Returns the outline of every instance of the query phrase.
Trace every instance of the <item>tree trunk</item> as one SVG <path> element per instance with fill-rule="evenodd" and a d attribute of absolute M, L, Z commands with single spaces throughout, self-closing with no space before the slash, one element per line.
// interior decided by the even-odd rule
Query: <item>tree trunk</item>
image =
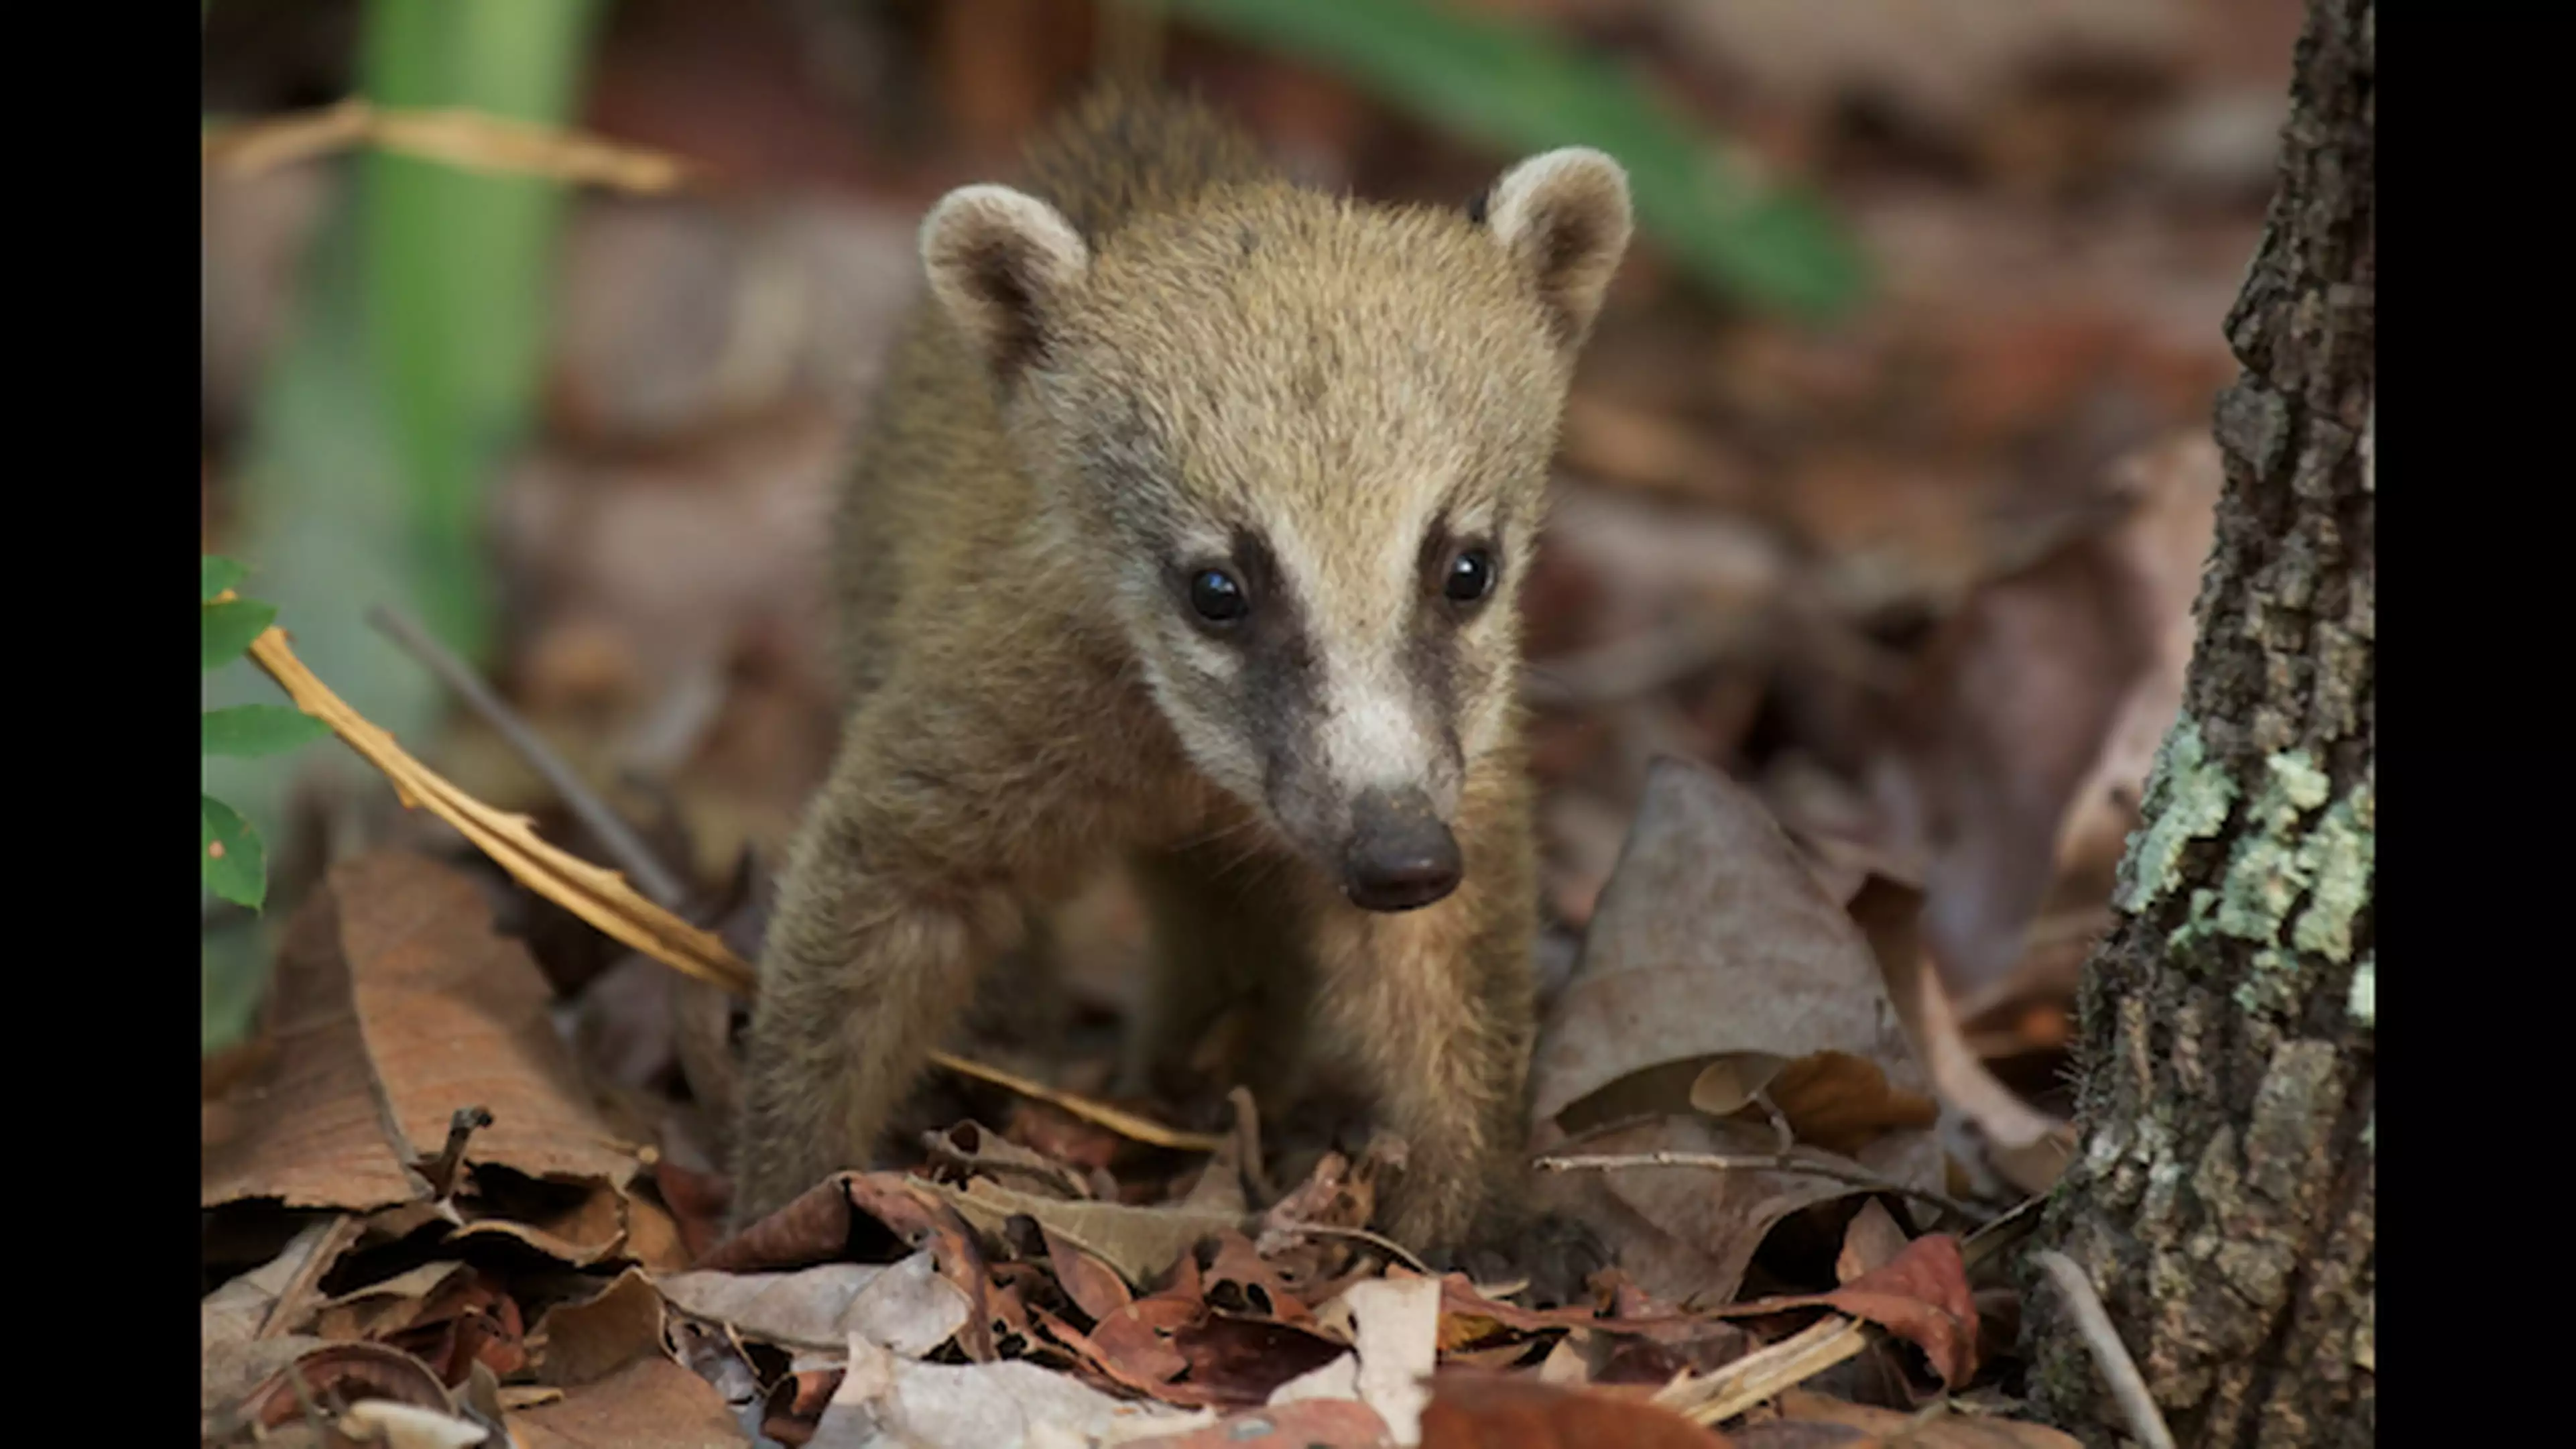
<path fill-rule="evenodd" d="M 2226 472 L 2183 713 L 2164 745 L 2119 882 L 2120 923 L 2089 965 L 2079 999 L 2080 1149 L 2047 1209 L 2039 1239 L 2064 1251 L 2090 1276 L 2179 1443 L 2193 1446 L 2371 1444 L 2375 1434 L 2374 696 L 2374 6 L 2371 0 L 2311 0 L 2266 232 L 2226 331 L 2244 371 L 2215 409 Z M 2033 1399 L 2042 1412 L 2097 1444 L 2122 1439 L 2124 1422 L 2052 1286 L 2027 1282 Z"/>

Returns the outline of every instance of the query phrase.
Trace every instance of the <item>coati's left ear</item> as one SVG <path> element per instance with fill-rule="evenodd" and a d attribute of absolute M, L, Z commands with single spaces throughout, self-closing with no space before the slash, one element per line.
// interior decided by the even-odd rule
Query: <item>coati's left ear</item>
<path fill-rule="evenodd" d="M 988 184 L 964 186 L 944 196 L 923 221 L 920 246 L 932 294 L 1000 381 L 1007 385 L 1041 352 L 1063 298 L 1088 270 L 1089 252 L 1081 237 L 1055 207 L 1010 187 Z"/>
<path fill-rule="evenodd" d="M 1533 282 L 1560 345 L 1570 349 L 1586 337 L 1632 234 L 1629 187 L 1623 168 L 1606 154 L 1589 148 L 1569 147 L 1532 156 L 1511 168 L 1495 184 L 1483 203 L 1483 219 Z"/>

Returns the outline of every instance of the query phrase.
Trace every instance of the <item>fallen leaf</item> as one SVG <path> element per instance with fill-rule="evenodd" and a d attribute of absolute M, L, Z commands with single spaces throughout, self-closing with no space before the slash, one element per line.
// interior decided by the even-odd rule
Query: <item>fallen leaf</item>
<path fill-rule="evenodd" d="M 1078 1246 L 1061 1233 L 1040 1224 L 1054 1274 L 1066 1296 L 1096 1324 L 1134 1300 L 1125 1281 L 1097 1257 Z"/>
<path fill-rule="evenodd" d="M 1718 1170 L 1677 1165 L 1553 1171 L 1539 1176 L 1535 1190 L 1545 1205 L 1590 1225 L 1615 1249 L 1620 1267 L 1659 1298 L 1680 1303 L 1721 1302 L 1732 1297 L 1765 1237 L 1785 1218 L 1804 1209 L 1870 1190 L 1818 1175 L 1760 1167 Z M 1584 1138 L 1579 1149 L 1585 1155 L 1621 1156 L 1662 1151 L 1714 1155 L 1768 1162 L 1778 1148 L 1771 1128 L 1734 1120 L 1664 1115 Z M 1864 1149 L 1850 1166 L 1882 1176 L 1911 1168 L 1917 1150 L 1910 1133 L 1881 1138 Z M 1543 1150 L 1563 1150 L 1554 1141 L 1541 1141 Z"/>
<path fill-rule="evenodd" d="M 1191 1431 L 1121 1441 L 1141 1449 L 1235 1449 L 1239 1445 L 1272 1443 L 1304 1449 L 1378 1449 L 1389 1442 L 1384 1421 L 1366 1405 L 1348 1399 L 1312 1398 L 1241 1411 Z"/>
<path fill-rule="evenodd" d="M 388 1449 L 466 1449 L 486 1443 L 489 1431 L 482 1425 L 446 1412 L 383 1400 L 366 1400 L 351 1405 L 339 1416 L 339 1426 L 357 1431 L 352 1437 L 384 1445 Z"/>
<path fill-rule="evenodd" d="M 560 1401 L 509 1413 L 506 1425 L 522 1449 L 716 1449 L 720 1446 L 750 1446 L 753 1442 L 713 1386 L 667 1356 L 654 1355 L 635 1360 L 602 1380 L 567 1390 Z"/>
<path fill-rule="evenodd" d="M 1828 1307 L 1881 1325 L 1921 1347 L 1935 1374 L 1951 1388 L 1963 1388 L 1976 1369 L 1977 1312 L 1956 1238 L 1948 1234 L 1930 1234 L 1910 1242 L 1891 1262 L 1825 1294 L 1769 1297 L 1708 1310 L 1729 1317 L 1763 1315 L 1800 1307 Z"/>
<path fill-rule="evenodd" d="M 277 956 L 269 1030 L 275 1049 L 265 1063 L 201 1110 L 201 1206 L 209 1207 L 249 1198 L 275 1198 L 287 1207 L 330 1207 L 364 1212 L 426 1195 L 426 1186 L 409 1167 L 409 1152 L 390 1141 L 375 1096 L 365 1044 L 353 1006 L 349 976 L 341 949 L 337 903 L 328 889 L 315 892 L 291 918 Z"/>
<path fill-rule="evenodd" d="M 659 1279 L 661 1292 L 674 1308 L 728 1326 L 742 1336 L 791 1348 L 828 1349 L 841 1347 L 854 1333 L 904 1356 L 921 1357 L 948 1340 L 966 1321 L 974 1305 L 954 1284 L 940 1277 L 930 1252 L 917 1252 L 893 1265 L 831 1263 L 786 1273 L 683 1272 Z"/>
<path fill-rule="evenodd" d="M 1427 1408 L 1421 1413 L 1421 1449 L 1583 1449 L 1587 1445 L 1616 1444 L 1637 1449 L 1725 1449 L 1728 1439 L 1667 1409 L 1636 1399 L 1604 1392 L 1543 1383 L 1531 1378 L 1493 1374 L 1444 1373 L 1433 1383 Z"/>
<path fill-rule="evenodd" d="M 1123 1403 L 1064 1375 L 1021 1361 L 953 1365 L 925 1363 L 895 1356 L 855 1336 L 849 1343 L 849 1368 L 822 1417 L 807 1449 L 853 1449 L 893 1442 L 915 1449 L 1042 1449 L 1146 1426 L 1167 1431 L 1200 1426 L 1210 1420 L 1204 1413 L 1185 1413 L 1152 1403 Z"/>
<path fill-rule="evenodd" d="M 1205 1238 L 1242 1225 L 1239 1216 L 1102 1202 L 1073 1201 L 1011 1190 L 978 1178 L 962 1189 L 921 1181 L 917 1186 L 944 1201 L 989 1239 L 998 1238 L 1012 1217 L 1024 1214 L 1101 1259 L 1134 1286 L 1151 1282 Z"/>
<path fill-rule="evenodd" d="M 1865 1202 L 1846 1227 L 1844 1243 L 1836 1261 L 1837 1283 L 1847 1284 L 1892 1262 L 1908 1244 L 1908 1235 L 1877 1198 Z"/>
<path fill-rule="evenodd" d="M 1189 1402 L 1230 1408 L 1264 1403 L 1284 1384 L 1329 1362 L 1344 1351 L 1343 1345 L 1304 1328 L 1277 1321 L 1206 1312 L 1176 1327 L 1170 1341 L 1187 1365 L 1186 1391 Z M 1167 1383 L 1157 1396 L 1168 1397 L 1173 1386 Z"/>
<path fill-rule="evenodd" d="M 637 1359 L 663 1353 L 664 1299 L 643 1271 L 629 1267 L 599 1293 L 584 1300 L 555 1306 L 540 1315 L 528 1338 L 543 1382 L 568 1389 L 604 1379 Z"/>
<path fill-rule="evenodd" d="M 588 1179 L 621 1186 L 638 1166 L 595 1111 L 549 1015 L 552 991 L 522 944 L 495 933 L 483 897 L 465 875 L 425 857 L 387 852 L 343 862 L 330 875 L 357 1013 L 375 1077 L 402 1142 L 418 1156 L 437 1151 L 455 1112 L 470 1105 L 486 1107 L 494 1119 L 467 1144 L 466 1161 L 501 1165 L 531 1178 Z"/>
<path fill-rule="evenodd" d="M 1085 1177 L 1073 1167 L 993 1133 L 970 1120 L 941 1131 L 925 1133 L 922 1141 L 934 1159 L 961 1169 L 967 1176 L 982 1175 L 1027 1184 L 1050 1195 L 1070 1199 L 1089 1199 L 1092 1195 Z"/>
<path fill-rule="evenodd" d="M 334 1217 L 307 1224 L 270 1262 L 230 1279 L 201 1301 L 201 1348 L 210 1349 L 219 1344 L 247 1342 L 259 1336 L 273 1315 L 279 1315 L 281 1297 L 291 1296 L 299 1284 L 308 1287 L 322 1276 L 352 1240 L 344 1218 Z"/>
<path fill-rule="evenodd" d="M 1230 1229 L 1216 1236 L 1216 1251 L 1203 1274 L 1207 1301 L 1220 1310 L 1276 1318 L 1295 1325 L 1310 1322 L 1313 1316 L 1309 1308 L 1241 1233 Z"/>
<path fill-rule="evenodd" d="M 1438 1279 L 1413 1276 L 1356 1283 L 1342 1295 L 1351 1312 L 1358 1363 L 1356 1393 L 1386 1422 L 1392 1441 L 1401 1446 L 1421 1442 L 1423 1413 L 1430 1396 L 1427 1382 L 1436 1364 L 1443 1283 Z"/>
<path fill-rule="evenodd" d="M 1848 911 L 1866 937 L 1907 1034 L 1914 1040 L 1942 1099 L 1966 1114 L 1985 1135 L 1988 1160 L 2019 1191 L 2034 1194 L 2047 1191 L 2066 1161 L 2073 1142 L 2071 1126 L 2030 1105 L 1989 1071 L 1965 1038 L 1941 973 L 1928 968 L 1920 930 L 1921 891 L 1872 874 L 1849 902 Z"/>
<path fill-rule="evenodd" d="M 242 1420 L 270 1430 L 302 1417 L 303 1409 L 293 1380 L 301 1379 L 305 1398 L 317 1403 L 374 1398 L 445 1412 L 453 1408 L 452 1398 L 433 1372 L 413 1356 L 382 1344 L 352 1342 L 309 1345 L 244 1397 L 235 1413 Z"/>
<path fill-rule="evenodd" d="M 1715 772 L 1667 757 L 1649 770 L 1646 798 L 1585 942 L 1582 960 L 1543 1028 L 1532 1075 L 1535 1111 L 1568 1132 L 1642 1113 L 1681 1111 L 1709 1065 L 1731 1058 L 1792 1063 L 1819 1053 L 1838 1053 L 1874 1065 L 1889 1090 L 1843 1094 L 1865 1110 L 1820 1092 L 1817 1118 L 1824 1126 L 1872 1134 L 1865 1165 L 1894 1181 L 1931 1189 L 1939 1183 L 1939 1152 L 1929 1133 L 1891 1124 L 1914 1122 L 1929 1084 L 1905 1039 L 1866 943 L 1756 798 Z M 1750 1255 L 1749 1244 L 1694 1244 L 1723 1258 Z M 1814 1080 L 1842 1085 L 1833 1068 L 1823 1067 Z M 1636 1178 L 1617 1178 L 1611 1190 L 1624 1196 Z"/>
<path fill-rule="evenodd" d="M 1987 1415 L 1953 1413 L 1918 1423 L 1916 1414 L 1852 1404 L 1804 1390 L 1793 1389 L 1783 1392 L 1776 1400 L 1784 1423 L 1841 1426 L 1862 1432 L 1859 1438 L 1825 1442 L 1875 1444 L 1882 1441 L 1927 1449 L 2075 1449 L 2080 1441 L 2060 1431 L 2041 1425 Z M 1784 1438 L 1757 1441 L 1776 1448 L 1798 1442 Z"/>

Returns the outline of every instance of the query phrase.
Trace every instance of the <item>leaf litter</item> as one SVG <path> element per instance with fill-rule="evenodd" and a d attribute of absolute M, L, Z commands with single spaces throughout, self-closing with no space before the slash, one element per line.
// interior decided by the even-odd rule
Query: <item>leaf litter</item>
<path fill-rule="evenodd" d="M 1725 1442 L 1860 1442 L 2057 1444 L 2062 1435 L 1955 1407 L 1992 1389 L 1976 1350 L 1998 1303 L 1953 1236 L 2051 1178 L 2065 1125 L 1997 1074 L 1997 1013 L 2050 990 L 2075 953 L 2040 949 L 2041 927 L 2080 942 L 2100 899 L 2069 888 L 2118 846 L 2135 777 L 2172 707 L 2206 496 L 2145 479 L 2123 518 L 2050 499 L 2011 531 L 1996 519 L 2032 500 L 1985 488 L 1996 517 L 1942 517 L 1957 461 L 1908 436 L 1824 458 L 1797 431 L 1845 432 L 1828 401 L 1865 392 L 1889 355 L 1943 381 L 1929 411 L 2006 432 L 2019 377 L 2114 334 L 2018 313 L 1993 336 L 1926 340 L 1888 327 L 1816 342 L 1748 335 L 1669 374 L 1715 375 L 1704 396 L 1579 394 L 1549 572 L 1538 746 L 1550 795 L 1549 897 L 1587 938 L 1553 997 L 1540 1151 L 1635 1162 L 1541 1176 L 1617 1253 L 1580 1302 L 1542 1308 L 1509 1285 L 1413 1271 L 1403 1247 L 1370 1243 L 1372 1161 L 1349 1144 L 1171 1135 L 1157 1148 L 994 1083 L 946 1085 L 938 1141 L 897 1170 L 844 1176 L 731 1242 L 719 1241 L 725 1180 L 669 1080 L 669 994 L 636 993 L 617 1071 L 544 1042 L 561 987 L 495 943 L 474 861 L 367 856 L 292 917 L 262 1044 L 205 1102 L 207 1408 L 281 1424 L 321 1416 L 502 1424 L 519 1444 L 815 1443 L 901 1424 L 927 1442 L 1110 1442 L 1392 1442 L 1405 1412 L 1384 1386 L 1436 1364 L 1414 1420 L 1423 1443 Z M 828 734 L 746 723 L 812 683 L 764 681 L 773 549 L 748 548 L 679 604 L 668 562 L 756 512 L 760 538 L 791 538 L 830 432 L 806 401 L 767 399 L 701 460 L 600 467 L 550 441 L 556 519 L 515 518 L 517 567 L 560 567 L 526 696 L 569 703 L 609 675 L 646 707 L 621 744 L 633 758 L 811 759 Z M 723 955 L 615 898 L 623 883 L 528 850 L 532 835 L 384 753 L 404 791 L 464 815 L 470 836 L 579 893 L 593 925 L 718 974 L 752 953 L 739 939 Z M 1882 204 L 1869 224 L 1902 259 L 1905 307 L 1983 310 L 1995 284 L 1950 285 L 1985 248 Z M 1933 597 L 1930 647 L 1875 653 L 1847 637 L 1856 613 Z M 695 790 L 693 869 L 710 875 L 764 810 Z M 1390 1287 L 1416 1305 L 1375 1402 L 1361 1391 L 1373 1298 Z M 598 405 L 588 425 L 686 436 L 704 420 Z M 1791 529 L 1763 516 L 1761 476 L 1783 436 Z M 1797 694 L 1796 751 L 1754 745 L 1779 697 Z M 1091 1106 L 1102 1079 L 1078 1060 L 1046 1069 Z M 454 1114 L 478 1106 L 492 1115 L 442 1167 Z M 701 462 L 758 485 L 688 497 Z M 706 349 L 606 347 L 571 357 L 694 357 Z M 1750 450 L 1725 430 L 1746 416 L 1783 423 Z M 615 542 L 617 560 L 557 547 L 565 533 Z M 1659 752 L 1705 761 L 1707 781 L 1645 762 Z M 442 1059 L 410 1017 L 467 1043 Z M 1765 882 L 1767 900 L 1729 899 L 1726 880 Z M 1202 1154 L 1223 1139 L 1240 1157 L 1220 1172 Z M 683 709 L 708 676 L 731 695 Z M 2170 449 L 2137 467 L 2199 467 Z M 1168 1115 L 1211 1103 L 1122 1103 Z M 615 518 L 641 499 L 664 518 Z"/>

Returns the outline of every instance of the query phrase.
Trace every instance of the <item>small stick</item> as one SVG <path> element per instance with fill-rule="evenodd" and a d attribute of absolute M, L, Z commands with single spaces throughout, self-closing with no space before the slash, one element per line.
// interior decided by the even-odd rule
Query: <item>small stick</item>
<path fill-rule="evenodd" d="M 463 1152 L 473 1132 L 491 1125 L 494 1119 L 488 1109 L 478 1105 L 459 1109 L 453 1114 L 445 1143 L 438 1155 L 420 1166 L 419 1171 L 430 1184 L 436 1198 L 443 1200 L 453 1192 L 463 1160 Z"/>
<path fill-rule="evenodd" d="M 2174 1449 L 2175 1442 L 2129 1352 L 2118 1335 L 2085 1272 L 2069 1258 L 2056 1250 L 2040 1249 L 2031 1253 L 2031 1261 L 2048 1277 L 2065 1300 L 2077 1330 L 2093 1356 L 2134 1437 L 2150 1449 Z"/>
<path fill-rule="evenodd" d="M 1785 1153 L 1776 1156 L 1708 1154 L 1688 1152 L 1660 1151 L 1630 1154 L 1582 1154 L 1542 1156 L 1533 1165 L 1546 1171 L 1621 1169 L 1639 1167 L 1685 1167 L 1726 1171 L 1778 1171 L 1814 1175 L 1869 1189 L 1895 1192 L 1927 1203 L 1966 1221 L 1977 1222 L 1977 1215 L 1958 1202 L 1938 1193 L 1891 1181 L 1859 1168 L 1799 1158 Z"/>
<path fill-rule="evenodd" d="M 361 1225 L 356 1217 L 342 1214 L 334 1220 L 278 1295 L 254 1335 L 254 1339 L 269 1340 L 282 1332 L 300 1310 L 301 1303 L 343 1250 L 359 1236 Z"/>
<path fill-rule="evenodd" d="M 1289 1223 L 1276 1226 L 1276 1230 L 1317 1236 L 1344 1238 L 1368 1243 L 1387 1252 L 1424 1277 L 1439 1277 L 1419 1256 L 1393 1240 L 1366 1229 L 1314 1223 Z"/>
<path fill-rule="evenodd" d="M 688 893 L 684 885 L 612 808 L 461 660 L 399 611 L 379 604 L 366 612 L 369 623 L 445 683 L 542 778 L 646 897 L 673 911 L 683 910 Z"/>
<path fill-rule="evenodd" d="M 386 732 L 357 714 L 294 656 L 283 629 L 273 626 L 250 646 L 250 657 L 282 687 L 300 710 L 326 722 L 348 745 L 387 777 L 405 807 L 426 806 L 529 889 L 566 908 L 610 937 L 691 977 L 741 996 L 754 994 L 757 974 L 718 937 L 646 897 L 620 876 L 538 839 L 528 818 L 495 810 L 419 763 Z M 1187 1132 L 948 1053 L 934 1050 L 930 1060 L 942 1067 L 1049 1103 L 1083 1119 L 1151 1145 L 1210 1152 L 1224 1139 L 1212 1134 Z M 530 732 L 522 737 L 538 752 L 545 748 Z M 567 771 L 578 790 L 587 789 Z"/>

